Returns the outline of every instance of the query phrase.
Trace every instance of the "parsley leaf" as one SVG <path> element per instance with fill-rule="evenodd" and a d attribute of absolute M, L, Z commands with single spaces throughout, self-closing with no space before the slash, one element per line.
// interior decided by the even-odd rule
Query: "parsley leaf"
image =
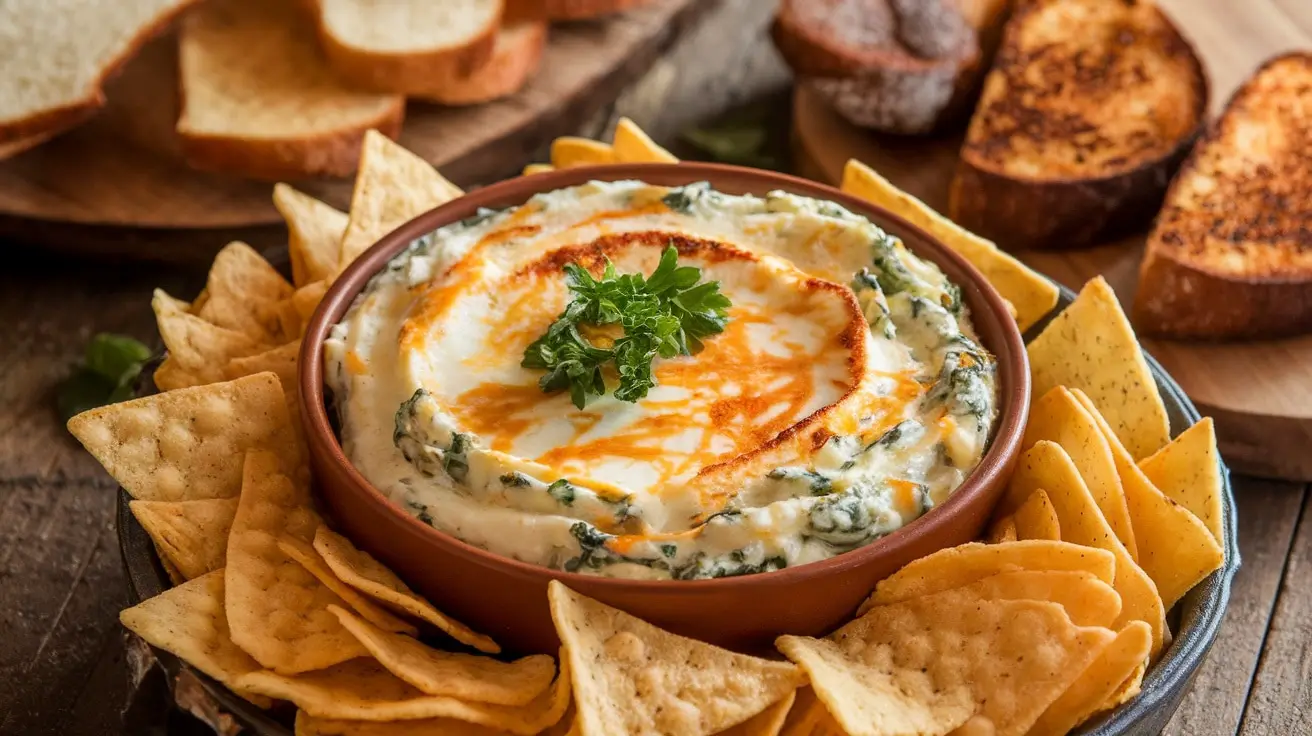
<path fill-rule="evenodd" d="M 574 405 L 582 410 L 590 398 L 607 394 L 602 367 L 613 363 L 620 379 L 613 396 L 622 401 L 635 402 L 644 397 L 656 383 L 651 367 L 655 359 L 695 354 L 703 348 L 703 340 L 726 329 L 729 299 L 719 292 L 719 281 L 702 282 L 700 268 L 677 265 L 677 249 L 671 243 L 663 252 L 659 265 L 648 278 L 639 273 L 619 274 L 608 259 L 600 280 L 574 262 L 564 265 L 567 286 L 574 295 L 572 301 L 550 327 L 525 350 L 521 366 L 548 371 L 539 379 L 539 386 L 546 393 L 569 390 Z M 619 324 L 624 332 L 607 348 L 595 344 L 580 331 L 580 327 L 599 327 Z"/>
<path fill-rule="evenodd" d="M 152 356 L 150 349 L 133 338 L 105 333 L 95 335 L 86 347 L 83 360 L 61 384 L 58 391 L 57 404 L 61 418 L 66 421 L 73 416 L 84 411 L 108 404 L 121 402 L 133 398 L 136 393 L 135 383 L 143 368 Z"/>

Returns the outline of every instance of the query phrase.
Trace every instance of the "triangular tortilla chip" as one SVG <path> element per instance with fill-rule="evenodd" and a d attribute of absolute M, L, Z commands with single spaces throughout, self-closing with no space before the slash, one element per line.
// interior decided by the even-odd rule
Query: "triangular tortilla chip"
<path fill-rule="evenodd" d="M 782 732 L 782 736 L 848 736 L 815 693 L 813 688 L 806 686 L 797 691 L 794 704 L 787 716 Z"/>
<path fill-rule="evenodd" d="M 522 176 L 529 176 L 537 174 L 550 172 L 556 170 L 554 166 L 547 164 L 534 163 L 526 165 L 522 171 Z"/>
<path fill-rule="evenodd" d="M 875 590 L 858 611 L 859 616 L 871 607 L 922 596 L 968 585 L 984 578 L 1002 573 L 1027 570 L 1042 570 L 1086 572 L 1105 583 L 1112 584 L 1115 572 L 1115 557 L 1109 552 L 1066 542 L 1033 540 L 998 544 L 968 544 L 944 549 L 911 562 L 893 575 L 880 582 Z"/>
<path fill-rule="evenodd" d="M 1165 408 L 1146 360 L 1131 327 L 1114 294 L 1100 275 L 1086 284 L 1075 301 L 1062 311 L 1027 348 L 1030 360 L 1034 395 L 1041 396 L 1056 386 L 1081 389 L 1091 397 L 1126 448 L 1136 458 L 1146 457 L 1164 446 L 1169 441 L 1169 425 Z"/>
<path fill-rule="evenodd" d="M 1097 659 L 1087 667 L 1063 694 L 1047 708 L 1026 736 L 1063 736 L 1104 708 L 1115 694 L 1147 661 L 1151 643 L 1151 629 L 1145 622 L 1132 622 L 1119 632 L 1114 640 L 1102 650 Z"/>
<path fill-rule="evenodd" d="M 224 571 L 218 570 L 168 590 L 120 613 L 120 620 L 124 626 L 152 645 L 170 652 L 259 706 L 267 708 L 272 704 L 269 699 L 240 688 L 236 682 L 241 676 L 259 670 L 259 664 L 233 643 L 230 637 L 224 610 Z"/>
<path fill-rule="evenodd" d="M 564 136 L 555 139 L 551 144 L 550 153 L 551 165 L 557 169 L 562 169 L 616 163 L 615 152 L 610 145 L 589 139 L 570 136 Z"/>
<path fill-rule="evenodd" d="M 987 537 L 987 541 L 992 544 L 1017 541 L 1017 531 L 1015 520 L 1010 516 L 1006 516 L 995 521 L 991 527 Z"/>
<path fill-rule="evenodd" d="M 130 510 L 154 541 L 161 554 L 186 581 L 225 567 L 228 535 L 237 509 L 237 498 L 172 502 L 132 500 L 129 505 Z"/>
<path fill-rule="evenodd" d="M 1198 518 L 1158 490 L 1131 458 L 1088 396 L 1078 391 L 1073 393 L 1097 421 L 1111 448 L 1117 471 L 1120 475 L 1140 552 L 1138 563 L 1153 580 L 1167 609 L 1171 607 L 1200 581 L 1224 563 L 1224 552 L 1212 534 Z"/>
<path fill-rule="evenodd" d="M 627 117 L 620 117 L 614 135 L 612 148 L 616 161 L 622 163 L 678 163 L 679 159 L 657 144 L 635 123 Z"/>
<path fill-rule="evenodd" d="M 188 312 L 186 303 L 175 299 L 156 288 L 152 302 L 157 319 L 157 327 L 171 359 L 202 383 L 213 383 L 224 379 L 223 368 L 230 359 L 259 352 L 265 348 L 264 344 L 243 333 L 216 325 Z"/>
<path fill-rule="evenodd" d="M 804 678 L 795 666 L 731 652 L 705 643 L 669 633 L 628 614 L 577 594 L 555 580 L 549 582 L 548 595 L 553 619 L 572 671 L 578 729 L 582 736 L 604 736 L 615 733 L 638 734 L 678 733 L 693 736 L 716 733 L 753 717 L 804 684 Z"/>
<path fill-rule="evenodd" d="M 1050 499 L 1045 490 L 1039 489 L 1032 493 L 1017 509 L 1014 516 L 1018 538 L 1022 540 L 1032 539 L 1045 540 L 1060 540 L 1060 522 Z"/>
<path fill-rule="evenodd" d="M 1026 495 L 1040 489 L 1045 490 L 1057 513 L 1064 541 L 1110 551 L 1116 557 L 1114 587 L 1122 597 L 1122 612 L 1114 625 L 1118 628 L 1135 620 L 1145 621 L 1153 630 L 1153 657 L 1160 651 L 1166 641 L 1165 608 L 1152 579 L 1131 558 L 1106 521 L 1072 461 L 1059 444 L 1041 440 L 1020 457 L 1008 492 Z"/>
<path fill-rule="evenodd" d="M 1111 528 L 1134 560 L 1139 558 L 1125 496 L 1109 445 L 1094 418 L 1065 387 L 1057 386 L 1045 393 L 1032 407 L 1021 447 L 1029 447 L 1043 439 L 1060 444 L 1073 461 Z M 1026 499 L 1008 495 L 1003 503 L 1004 511 L 1012 511 Z"/>
<path fill-rule="evenodd" d="M 368 653 L 328 610 L 328 605 L 348 605 L 338 596 L 278 547 L 275 540 L 283 536 L 308 542 L 322 521 L 311 507 L 309 487 L 282 475 L 279 458 L 267 452 L 251 451 L 246 454 L 239 506 L 229 538 L 225 607 L 233 641 L 265 667 L 287 675 L 325 668 Z"/>
<path fill-rule="evenodd" d="M 286 537 L 278 540 L 278 546 L 281 551 L 303 567 L 334 593 L 340 597 L 355 611 L 369 621 L 389 632 L 398 632 L 412 636 L 418 636 L 418 629 L 410 623 L 399 618 L 376 604 L 335 576 L 312 545 L 297 538 Z"/>
<path fill-rule="evenodd" d="M 341 244 L 338 270 L 343 269 L 383 236 L 420 214 L 463 195 L 463 191 L 447 180 L 425 161 L 375 130 L 366 132 L 350 208 L 349 219 Z"/>
<path fill-rule="evenodd" d="M 170 355 L 164 358 L 152 375 L 152 379 L 156 387 L 161 391 L 168 391 L 202 385 L 208 382 L 180 365 L 175 357 Z"/>
<path fill-rule="evenodd" d="M 310 320 L 327 291 L 328 285 L 328 279 L 308 284 L 296 290 L 291 298 L 294 307 L 301 319 L 302 327 L 308 326 Z"/>
<path fill-rule="evenodd" d="M 291 296 L 293 288 L 269 263 L 247 244 L 240 242 L 232 242 L 223 248 L 216 256 L 210 270 L 206 288 L 209 298 L 197 312 L 198 316 L 214 324 L 245 334 L 258 343 L 277 344 L 286 340 L 279 314 L 279 303 Z"/>
<path fill-rule="evenodd" d="M 292 395 L 297 392 L 298 382 L 297 365 L 302 341 L 298 339 L 254 355 L 233 358 L 226 364 L 225 373 L 230 379 L 262 372 L 273 372 L 279 379 L 285 394 Z"/>
<path fill-rule="evenodd" d="M 1028 569 L 1003 572 L 951 589 L 967 591 L 973 596 L 983 600 L 1043 600 L 1058 603 L 1077 626 L 1111 626 L 1120 614 L 1122 606 L 1119 594 L 1107 583 L 1091 573 L 1083 571 Z M 910 598 L 898 598 L 879 592 L 875 596 L 875 603 L 862 611 L 862 616 L 873 606 L 894 604 Z"/>
<path fill-rule="evenodd" d="M 97 408 L 71 418 L 68 429 L 134 499 L 157 501 L 175 501 L 236 497 L 242 488 L 242 462 L 246 449 L 270 450 L 294 463 L 300 463 L 282 390 L 275 374 L 264 373 L 235 380 L 182 389 Z"/>
<path fill-rule="evenodd" d="M 1057 304 L 1059 293 L 1055 284 L 1000 249 L 993 243 L 962 228 L 921 201 L 902 191 L 864 164 L 853 159 L 845 165 L 841 190 L 867 200 L 902 217 L 936 238 L 970 262 L 1003 297 L 1013 305 L 1019 330 L 1024 331 L 1047 315 Z"/>
<path fill-rule="evenodd" d="M 1223 517 L 1221 497 L 1223 492 L 1222 468 L 1212 418 L 1206 417 L 1176 437 L 1173 441 L 1153 455 L 1141 461 L 1139 467 L 1154 486 L 1169 498 L 1187 509 L 1205 525 L 1219 543 L 1223 540 Z"/>
<path fill-rule="evenodd" d="M 361 658 L 323 670 L 288 676 L 266 671 L 250 673 L 238 679 L 239 685 L 274 698 L 292 701 L 308 718 L 353 721 L 400 721 L 426 719 L 449 719 L 528 736 L 537 734 L 560 721 L 570 704 L 570 682 L 567 663 L 562 662 L 561 673 L 552 687 L 526 706 L 507 706 L 463 701 L 445 696 L 426 695 L 393 675 L 373 659 Z M 306 724 L 315 728 L 311 733 L 354 733 L 331 724 Z"/>
<path fill-rule="evenodd" d="M 286 184 L 279 183 L 274 186 L 273 203 L 285 221 L 289 232 L 289 252 L 294 284 L 298 287 L 333 277 L 340 259 L 340 247 L 348 222 L 348 215 Z"/>
<path fill-rule="evenodd" d="M 1023 734 L 1115 637 L 1105 628 L 1075 626 L 1056 602 L 1027 600 L 983 600 L 962 588 L 875 608 L 824 639 L 783 635 L 777 642 L 778 649 L 808 672 L 815 692 L 846 731 L 853 736 L 923 733 L 946 734 L 978 714 L 992 722 L 998 734 Z"/>
<path fill-rule="evenodd" d="M 494 641 L 437 610 L 433 605 L 410 589 L 398 576 L 367 553 L 358 549 L 346 538 L 333 532 L 325 526 L 319 529 L 314 536 L 314 547 L 337 576 L 346 583 L 397 611 L 403 612 L 433 625 L 461 643 L 487 653 L 498 653 L 501 649 Z"/>
<path fill-rule="evenodd" d="M 549 688 L 556 673 L 554 658 L 544 655 L 532 655 L 507 663 L 485 656 L 435 650 L 409 636 L 386 631 L 343 609 L 334 607 L 332 611 L 347 630 L 390 672 L 426 694 L 443 695 L 468 701 L 517 706 L 528 705 Z"/>
<path fill-rule="evenodd" d="M 778 736 L 781 732 L 788 714 L 794 704 L 796 696 L 796 691 L 790 693 L 781 700 L 750 719 L 721 732 L 718 736 Z"/>

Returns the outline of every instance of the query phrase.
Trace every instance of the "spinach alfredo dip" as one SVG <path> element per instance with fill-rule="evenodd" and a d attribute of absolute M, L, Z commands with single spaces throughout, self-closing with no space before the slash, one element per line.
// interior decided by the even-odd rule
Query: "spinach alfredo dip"
<path fill-rule="evenodd" d="M 626 181 L 589 184 L 536 195 L 521 207 L 481 213 L 418 239 L 371 280 L 326 342 L 326 376 L 334 395 L 345 455 L 372 484 L 428 525 L 492 552 L 546 567 L 613 577 L 696 579 L 773 571 L 842 554 L 896 530 L 944 501 L 982 458 L 996 414 L 996 361 L 978 344 L 958 287 L 871 222 L 833 203 L 777 192 L 762 197 L 725 195 L 702 183 L 674 189 Z"/>

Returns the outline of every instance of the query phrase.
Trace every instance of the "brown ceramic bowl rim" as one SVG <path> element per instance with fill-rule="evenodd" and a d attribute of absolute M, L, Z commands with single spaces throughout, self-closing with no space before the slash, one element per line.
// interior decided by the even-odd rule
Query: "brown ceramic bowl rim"
<path fill-rule="evenodd" d="M 1025 345 L 1004 300 L 969 262 L 923 230 L 891 212 L 827 185 L 781 173 L 722 164 L 686 162 L 671 164 L 619 164 L 566 169 L 507 180 L 475 191 L 420 215 L 381 238 L 342 272 L 326 293 L 304 332 L 298 368 L 300 402 L 307 440 L 320 455 L 339 465 L 357 492 L 421 532 L 435 546 L 476 563 L 499 568 L 520 577 L 588 581 L 590 585 L 639 592 L 668 592 L 731 588 L 744 589 L 798 582 L 859 566 L 949 525 L 953 515 L 969 512 L 971 499 L 1004 481 L 1010 460 L 1018 454 L 1030 402 L 1031 386 Z M 950 261 L 971 283 L 959 283 L 976 313 L 982 305 L 1001 326 L 1002 345 L 992 345 L 999 368 L 999 386 L 1011 385 L 1010 395 L 1000 396 L 1000 411 L 990 446 L 979 463 L 947 501 L 895 531 L 862 547 L 825 559 L 766 573 L 699 580 L 645 580 L 584 575 L 527 563 L 482 549 L 423 523 L 382 494 L 346 458 L 327 415 L 323 377 L 323 342 L 369 280 L 413 240 L 445 225 L 475 215 L 480 208 L 520 205 L 536 194 L 597 180 L 612 181 L 634 179 L 675 186 L 730 176 L 759 184 L 751 189 L 758 195 L 776 189 L 837 203 L 855 213 L 892 221 L 897 233 L 908 232 L 930 247 L 929 261 Z"/>

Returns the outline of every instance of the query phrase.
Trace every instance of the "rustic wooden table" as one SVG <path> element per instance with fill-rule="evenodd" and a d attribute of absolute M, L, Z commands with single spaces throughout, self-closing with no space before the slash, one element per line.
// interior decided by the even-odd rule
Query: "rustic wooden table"
<path fill-rule="evenodd" d="M 157 285 L 177 294 L 195 293 L 204 274 L 122 263 L 83 262 L 0 243 L 0 734 L 21 736 L 159 733 L 200 734 L 200 727 L 180 716 L 162 721 L 136 712 L 125 727 L 121 712 L 129 700 L 126 655 L 117 613 L 125 604 L 125 583 L 113 527 L 115 484 L 69 437 L 55 415 L 53 389 L 93 333 L 108 331 L 155 339 L 148 298 Z M 1236 733 L 1287 736 L 1312 733 L 1312 495 L 1307 486 L 1235 477 L 1243 565 L 1219 640 L 1166 733 L 1193 736 Z M 786 131 L 788 77 L 764 34 L 772 4 L 758 0 L 721 0 L 699 28 L 681 42 L 593 128 L 600 130 L 618 113 L 634 117 L 662 141 L 674 141 L 680 129 L 752 100 L 778 106 L 780 127 Z"/>

